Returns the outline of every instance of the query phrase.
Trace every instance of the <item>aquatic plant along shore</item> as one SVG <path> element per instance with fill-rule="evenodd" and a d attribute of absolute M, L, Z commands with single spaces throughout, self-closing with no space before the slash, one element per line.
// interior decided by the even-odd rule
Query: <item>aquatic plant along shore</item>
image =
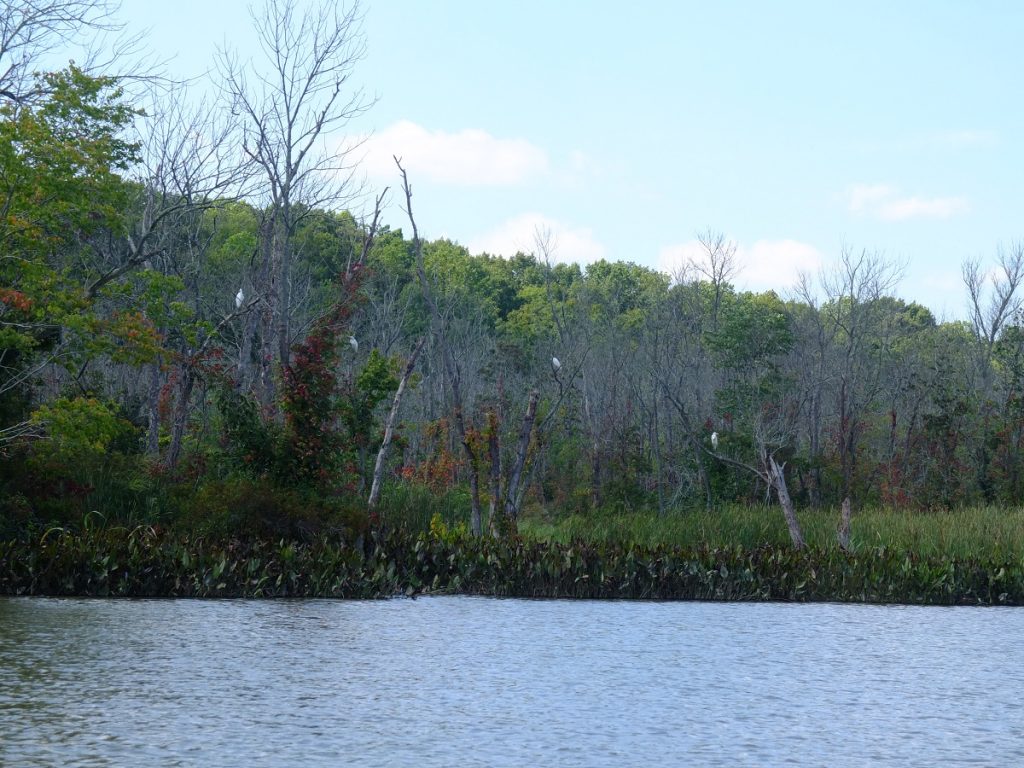
<path fill-rule="evenodd" d="M 534 541 L 395 533 L 350 544 L 324 536 L 307 542 L 279 540 L 205 540 L 141 527 L 134 530 L 110 529 L 75 533 L 55 531 L 37 540 L 0 543 L 0 594 L 116 597 L 315 597 L 372 599 L 437 593 L 542 598 L 827 601 L 874 603 L 1024 605 L 1024 569 L 1018 563 L 932 558 L 881 548 L 850 554 L 837 550 L 796 550 L 788 547 L 724 548 L 643 547 L 579 542 L 564 544 Z"/>

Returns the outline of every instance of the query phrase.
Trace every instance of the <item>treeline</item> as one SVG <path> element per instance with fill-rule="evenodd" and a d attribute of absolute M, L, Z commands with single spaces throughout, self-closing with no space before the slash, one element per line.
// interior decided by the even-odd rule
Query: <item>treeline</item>
<path fill-rule="evenodd" d="M 183 93 L 166 94 L 143 114 L 126 78 L 76 68 L 34 75 L 27 56 L 0 81 L 0 512 L 5 534 L 95 520 L 172 524 L 216 534 L 239 532 L 304 535 L 335 527 L 358 532 L 445 497 L 477 531 L 507 532 L 525 507 L 553 514 L 607 509 L 676 511 L 785 496 L 798 505 L 883 505 L 920 510 L 976 503 L 1016 503 L 1024 489 L 1021 301 L 1024 249 L 1002 251 L 992 272 L 973 262 L 964 267 L 966 322 L 938 322 L 927 308 L 893 297 L 898 270 L 873 252 L 844 251 L 831 272 L 795 287 L 791 297 L 735 290 L 735 247 L 712 232 L 701 238 L 706 253 L 671 277 L 629 262 L 557 263 L 557 244 L 538 236 L 535 252 L 502 258 L 415 236 L 410 188 L 396 166 L 396 187 L 365 217 L 344 210 L 356 192 L 345 156 L 319 151 L 325 130 L 342 125 L 367 105 L 346 83 L 361 46 L 357 15 L 329 3 L 302 16 L 286 2 L 271 2 L 255 16 L 263 50 L 288 76 L 252 84 L 228 55 L 218 69 L 227 101 L 189 110 Z M 409 208 L 409 231 L 378 225 L 382 205 Z M 91 2 L 76 2 L 78 28 L 89 29 Z M 7 0 L 5 14 L 36 8 Z"/>

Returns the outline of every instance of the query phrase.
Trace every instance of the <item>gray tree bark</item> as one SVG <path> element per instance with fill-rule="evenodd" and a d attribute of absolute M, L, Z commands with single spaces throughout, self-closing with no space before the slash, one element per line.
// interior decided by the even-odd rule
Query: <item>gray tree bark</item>
<path fill-rule="evenodd" d="M 850 497 L 845 497 L 842 503 L 841 510 L 841 518 L 837 533 L 837 537 L 840 548 L 845 552 L 850 552 L 850 531 L 852 511 L 852 507 Z"/>
<path fill-rule="evenodd" d="M 806 546 L 802 533 L 788 489 L 784 474 L 784 464 L 779 464 L 773 456 L 768 456 L 768 468 L 771 485 L 775 488 L 787 525 L 793 546 L 797 549 L 802 549 Z"/>
<path fill-rule="evenodd" d="M 386 423 L 384 437 L 376 459 L 368 502 L 368 507 L 371 511 L 375 509 L 379 500 L 384 466 L 393 436 L 394 427 L 400 408 L 401 402 L 408 380 L 414 369 L 418 357 L 425 343 L 425 337 L 422 337 L 416 344 L 407 362 L 400 379 Z"/>
<path fill-rule="evenodd" d="M 519 488 L 524 468 L 526 464 L 529 451 L 529 446 L 536 415 L 539 396 L 539 390 L 533 389 L 530 394 L 519 436 L 515 461 L 511 470 L 505 493 L 505 525 L 510 533 L 516 533 L 519 509 Z"/>

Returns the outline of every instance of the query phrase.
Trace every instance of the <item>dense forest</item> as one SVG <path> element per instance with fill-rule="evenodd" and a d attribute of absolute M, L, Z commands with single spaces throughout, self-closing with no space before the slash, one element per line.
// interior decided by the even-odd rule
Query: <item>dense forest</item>
<path fill-rule="evenodd" d="M 737 291 L 735 245 L 711 230 L 700 237 L 705 253 L 670 276 L 623 259 L 581 265 L 558 262 L 557 243 L 538 231 L 534 251 L 505 258 L 418 236 L 412 187 L 398 161 L 390 190 L 361 189 L 356 147 L 341 156 L 324 150 L 324 138 L 372 105 L 349 81 L 363 46 L 358 13 L 272 1 L 254 13 L 255 30 L 274 77 L 255 78 L 227 51 L 214 67 L 218 97 L 203 102 L 161 77 L 86 64 L 45 71 L 42 56 L 106 24 L 107 4 L 90 0 L 38 3 L 2 0 L 0 9 L 0 535 L 87 524 L 89 519 L 180 526 L 221 534 L 242 531 L 293 534 L 386 523 L 408 506 L 446 504 L 475 532 L 513 530 L 519 516 L 650 509 L 664 515 L 778 499 L 797 507 L 882 506 L 921 510 L 1018 501 L 1024 492 L 1024 329 L 1021 316 L 1024 246 L 999 250 L 991 265 L 967 261 L 963 269 L 966 321 L 939 322 L 927 308 L 895 297 L 900 269 L 869 249 L 844 249 L 827 272 L 804 280 L 786 295 Z M 381 209 L 404 209 L 407 227 L 380 226 Z"/>

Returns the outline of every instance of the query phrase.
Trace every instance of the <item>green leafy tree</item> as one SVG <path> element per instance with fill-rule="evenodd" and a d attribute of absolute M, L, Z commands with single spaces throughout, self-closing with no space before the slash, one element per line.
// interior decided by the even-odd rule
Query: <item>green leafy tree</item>
<path fill-rule="evenodd" d="M 71 362 L 89 353 L 99 342 L 120 336 L 126 343 L 135 337 L 118 320 L 105 320 L 87 287 L 91 278 L 85 257 L 90 239 L 102 233 L 115 236 L 126 227 L 123 214 L 130 192 L 122 177 L 136 158 L 138 145 L 124 138 L 124 131 L 137 116 L 115 79 L 89 76 L 73 66 L 65 71 L 39 76 L 47 97 L 28 106 L 0 104 L 0 286 L 0 398 L 27 384 L 44 365 L 55 360 Z M 19 433 L 11 423 L 0 425 L 0 438 Z"/>

